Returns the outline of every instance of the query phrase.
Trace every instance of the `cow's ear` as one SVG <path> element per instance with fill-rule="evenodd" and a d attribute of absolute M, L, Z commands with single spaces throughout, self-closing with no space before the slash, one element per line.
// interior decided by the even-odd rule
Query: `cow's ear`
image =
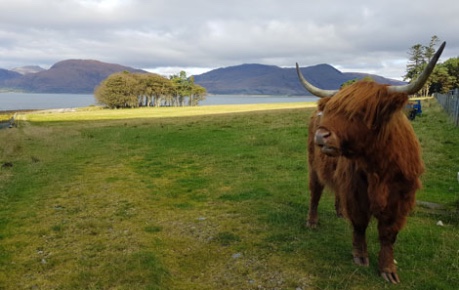
<path fill-rule="evenodd" d="M 318 102 L 318 110 L 320 111 L 324 111 L 325 107 L 329 100 L 330 102 L 331 98 L 332 97 L 324 97 L 326 98 L 321 98 Z"/>
<path fill-rule="evenodd" d="M 401 111 L 404 107 L 408 101 L 408 96 L 404 93 L 391 93 L 384 97 L 380 98 L 380 101 L 378 105 L 376 114 L 374 122 L 374 127 L 380 127 L 391 119 L 394 113 Z"/>

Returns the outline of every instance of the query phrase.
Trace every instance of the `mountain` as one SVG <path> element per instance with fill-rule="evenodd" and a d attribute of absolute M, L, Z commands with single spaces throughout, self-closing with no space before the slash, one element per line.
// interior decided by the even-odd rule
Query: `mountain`
<path fill-rule="evenodd" d="M 44 71 L 46 69 L 44 69 L 39 66 L 25 66 L 21 67 L 17 67 L 10 70 L 18 73 L 22 75 Z"/>
<path fill-rule="evenodd" d="M 380 83 L 384 84 L 397 85 L 403 85 L 407 84 L 407 82 L 391 79 L 386 78 L 378 75 L 373 74 L 357 73 L 353 72 L 343 73 L 351 78 L 349 79 L 361 79 L 367 76 L 371 77 L 374 81 Z"/>
<path fill-rule="evenodd" d="M 16 72 L 0 68 L 0 83 L 3 80 L 9 80 L 17 78 L 21 76 L 22 75 Z"/>
<path fill-rule="evenodd" d="M 148 73 L 145 71 L 116 64 L 111 64 L 93 60 L 66 60 L 54 64 L 50 69 L 22 75 L 18 73 L 12 77 L 5 78 L 0 75 L 0 88 L 4 88 L 36 93 L 93 93 L 94 89 L 103 80 L 113 73 L 125 71 L 140 73 Z"/>
<path fill-rule="evenodd" d="M 213 94 L 262 94 L 278 95 L 287 89 L 283 81 L 286 76 L 284 71 L 281 67 L 256 64 L 247 64 L 243 65 L 216 69 L 203 74 L 194 76 L 195 83 L 196 83 L 206 88 L 207 92 Z"/>
<path fill-rule="evenodd" d="M 242 65 L 216 69 L 203 74 L 194 76 L 195 82 L 196 83 L 206 88 L 208 93 L 213 94 L 233 94 L 288 95 L 310 95 L 302 86 L 299 81 L 295 68 L 282 68 L 275 66 L 256 64 L 244 64 Z M 344 82 L 369 75 L 377 82 L 395 85 L 405 84 L 406 83 L 374 75 L 355 73 L 344 73 L 327 64 L 321 64 L 300 69 L 306 79 L 316 86 L 323 89 L 339 89 Z"/>

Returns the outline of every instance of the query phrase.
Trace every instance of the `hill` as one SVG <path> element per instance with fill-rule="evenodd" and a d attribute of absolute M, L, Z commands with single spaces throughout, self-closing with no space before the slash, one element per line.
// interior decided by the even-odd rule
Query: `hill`
<path fill-rule="evenodd" d="M 17 67 L 10 70 L 21 74 L 22 75 L 44 71 L 46 69 L 44 69 L 39 66 L 25 66 L 21 67 Z"/>
<path fill-rule="evenodd" d="M 256 64 L 244 64 L 242 65 L 216 69 L 203 74 L 194 76 L 196 83 L 206 88 L 209 94 L 251 94 L 274 95 L 308 95 L 298 80 L 295 68 L 282 68 L 275 66 Z M 344 73 L 327 64 L 320 64 L 318 65 L 301 68 L 303 75 L 315 86 L 325 89 L 338 89 L 345 82 L 357 78 L 362 78 L 367 75 L 371 76 L 377 82 L 397 85 L 404 83 L 399 81 L 385 78 L 380 76 L 358 73 Z"/>
<path fill-rule="evenodd" d="M 16 72 L 8 71 L 15 74 L 6 78 L 0 76 L 0 88 L 4 88 L 36 93 L 93 93 L 94 89 L 99 83 L 110 75 L 117 72 L 126 71 L 142 73 L 148 73 L 145 71 L 116 64 L 106 63 L 94 60 L 66 60 L 54 64 L 50 69 L 22 75 Z"/>
<path fill-rule="evenodd" d="M 4 80 L 5 81 L 17 78 L 21 76 L 21 74 L 17 72 L 9 70 L 3 69 L 0 68 L 0 81 Z"/>

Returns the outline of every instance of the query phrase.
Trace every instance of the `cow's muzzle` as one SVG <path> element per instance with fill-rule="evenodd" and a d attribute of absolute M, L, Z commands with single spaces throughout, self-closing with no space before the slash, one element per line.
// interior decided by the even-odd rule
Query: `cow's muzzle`
<path fill-rule="evenodd" d="M 333 141 L 334 139 L 333 134 L 329 131 L 322 128 L 319 128 L 315 133 L 314 141 L 316 145 L 320 147 L 322 152 L 327 155 L 332 156 L 336 156 L 340 155 L 340 151 L 337 147 L 333 145 Z"/>

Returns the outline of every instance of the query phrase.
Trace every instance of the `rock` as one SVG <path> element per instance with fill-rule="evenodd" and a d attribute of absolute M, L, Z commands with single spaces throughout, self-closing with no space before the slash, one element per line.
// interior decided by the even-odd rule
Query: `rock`
<path fill-rule="evenodd" d="M 4 162 L 1 166 L 1 168 L 9 168 L 13 167 L 13 163 L 11 162 Z"/>
<path fill-rule="evenodd" d="M 445 206 L 440 204 L 430 202 L 422 201 L 417 200 L 416 203 L 419 206 L 430 209 L 437 210 L 444 210 L 445 208 Z"/>
<path fill-rule="evenodd" d="M 242 253 L 236 253 L 232 255 L 233 260 L 234 259 L 237 259 L 242 257 Z"/>

